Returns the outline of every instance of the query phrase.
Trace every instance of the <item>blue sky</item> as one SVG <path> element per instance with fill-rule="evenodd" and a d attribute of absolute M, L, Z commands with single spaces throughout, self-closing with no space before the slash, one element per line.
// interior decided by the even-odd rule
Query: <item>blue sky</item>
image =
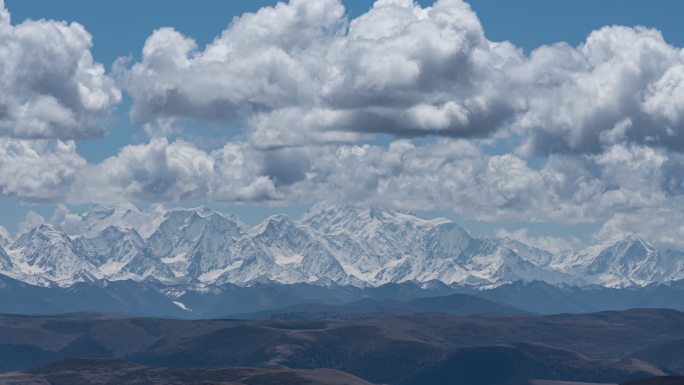
<path fill-rule="evenodd" d="M 230 2 L 213 0 L 197 3 L 176 0 L 116 1 L 65 0 L 60 2 L 43 0 L 4 0 L 12 16 L 12 23 L 16 25 L 27 19 L 38 19 L 78 21 L 93 37 L 92 53 L 96 61 L 104 64 L 109 72 L 116 58 L 130 56 L 132 62 L 140 62 L 142 49 L 147 38 L 159 27 L 169 26 L 186 36 L 192 37 L 201 49 L 224 31 L 234 17 L 276 3 L 271 1 Z M 542 45 L 563 42 L 576 46 L 584 42 L 591 31 L 610 25 L 643 26 L 661 31 L 666 42 L 675 47 L 684 47 L 684 29 L 678 16 L 684 14 L 684 3 L 664 0 L 645 2 L 612 0 L 592 1 L 585 0 L 571 1 L 527 0 L 502 2 L 475 0 L 469 2 L 479 18 L 489 41 L 509 41 L 527 53 Z M 577 224 L 577 220 L 531 220 L 524 216 L 514 220 L 510 215 L 486 221 L 464 213 L 457 214 L 443 206 L 427 210 L 426 215 L 445 215 L 456 219 L 478 234 L 490 234 L 503 227 L 510 229 L 527 228 L 532 236 L 574 236 L 587 239 L 604 224 L 605 219 Z M 103 138 L 76 139 L 78 153 L 89 163 L 98 163 L 118 153 L 125 145 L 146 143 L 149 139 L 140 126 L 131 122 L 129 114 L 133 101 L 129 92 L 123 92 L 122 101 L 114 107 L 114 119 Z M 284 207 L 271 208 L 259 203 L 237 204 L 200 198 L 179 204 L 205 204 L 234 212 L 252 223 L 273 212 L 286 212 L 295 216 L 304 211 L 310 203 L 305 198 Z M 190 119 L 183 122 L 190 128 L 168 136 L 170 140 L 199 136 L 214 149 L 236 136 L 241 137 L 240 128 L 232 127 L 233 122 L 209 123 Z M 0 224 L 14 230 L 29 209 L 48 217 L 57 203 L 28 203 L 14 197 L 0 196 L 0 209 L 3 213 Z M 373 5 L 372 1 L 344 1 L 348 17 L 353 19 L 367 12 Z M 502 141 L 481 146 L 489 154 L 513 152 Z M 525 158 L 530 167 L 541 168 L 546 162 L 546 155 L 532 155 Z M 396 138 L 392 134 L 371 137 L 368 143 L 384 146 Z M 413 140 L 430 142 L 438 139 L 418 137 Z M 432 5 L 432 1 L 419 1 L 424 8 Z M 88 203 L 80 203 L 75 208 L 85 207 Z"/>

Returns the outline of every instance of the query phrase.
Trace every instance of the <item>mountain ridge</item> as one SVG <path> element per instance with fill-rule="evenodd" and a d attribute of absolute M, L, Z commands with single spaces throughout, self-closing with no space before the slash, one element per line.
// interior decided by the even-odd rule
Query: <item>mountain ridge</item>
<path fill-rule="evenodd" d="M 144 212 L 128 202 L 109 205 L 97 205 L 77 215 L 81 222 L 71 226 L 82 232 L 70 234 L 57 226 L 41 224 L 0 247 L 0 274 L 32 284 L 67 287 L 79 282 L 110 280 L 156 281 L 166 285 L 193 288 L 226 284 L 249 285 L 265 280 L 284 284 L 333 282 L 340 285 L 371 286 L 410 281 L 419 282 L 440 281 L 449 285 L 465 285 L 490 288 L 519 281 L 529 282 L 539 280 L 555 285 L 620 287 L 645 286 L 684 279 L 684 253 L 674 250 L 661 251 L 634 235 L 573 251 L 555 254 L 509 238 L 474 237 L 455 222 L 445 218 L 427 219 L 398 211 L 324 203 L 317 203 L 298 220 L 281 214 L 270 216 L 255 226 L 250 226 L 235 215 L 217 212 L 206 207 L 172 209 L 162 213 L 158 210 Z"/>

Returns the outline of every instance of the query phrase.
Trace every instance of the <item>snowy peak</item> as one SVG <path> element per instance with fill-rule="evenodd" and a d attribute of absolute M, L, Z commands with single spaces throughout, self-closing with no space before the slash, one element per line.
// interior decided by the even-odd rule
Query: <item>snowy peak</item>
<path fill-rule="evenodd" d="M 147 244 L 135 229 L 121 229 L 110 225 L 96 236 L 92 237 L 80 237 L 74 241 L 76 251 L 80 256 L 96 266 L 100 275 L 109 280 L 118 280 L 129 279 L 138 281 L 151 278 L 164 282 L 170 282 L 174 280 L 174 276 L 170 269 L 163 264 L 159 259 L 153 256 Z"/>
<path fill-rule="evenodd" d="M 614 266 L 624 266 L 628 264 L 640 264 L 651 258 L 656 251 L 655 249 L 637 237 L 630 236 L 618 241 L 601 251 L 589 266 L 589 270 L 594 273 L 603 271 Z"/>
<path fill-rule="evenodd" d="M 633 234 L 625 237 L 604 242 L 579 251 L 566 253 L 555 257 L 551 265 L 556 269 L 566 271 L 591 283 L 610 287 L 643 286 L 656 282 L 665 282 L 675 280 L 684 279 L 684 262 L 682 253 L 661 252 L 645 241 Z"/>
<path fill-rule="evenodd" d="M 608 248 L 613 254 L 618 255 L 623 258 L 634 259 L 642 258 L 656 251 L 655 248 L 645 241 L 635 235 L 629 235 L 621 239 L 620 239 Z"/>
<path fill-rule="evenodd" d="M 205 274 L 226 268 L 235 262 L 236 245 L 244 236 L 247 231 L 241 220 L 229 215 L 225 215 L 204 207 L 190 209 L 175 209 L 168 212 L 157 229 L 147 240 L 152 253 L 173 271 L 174 276 L 178 277 L 199 278 L 206 277 Z"/>
<path fill-rule="evenodd" d="M 304 257 L 302 253 L 314 250 L 324 253 L 330 253 L 324 243 L 323 238 L 314 233 L 310 228 L 304 225 L 297 224 L 288 217 L 284 215 L 275 215 L 266 219 L 249 231 L 253 240 L 264 252 L 273 257 L 276 264 L 291 264 L 297 262 L 301 262 Z"/>
<path fill-rule="evenodd" d="M 109 226 L 101 231 L 101 232 L 94 237 L 100 239 L 105 242 L 118 242 L 123 238 L 127 238 L 138 245 L 142 247 L 145 243 L 142 237 L 135 229 L 131 228 L 125 229 L 118 227 L 113 226 Z"/>
<path fill-rule="evenodd" d="M 252 228 L 236 217 L 206 208 L 143 211 L 130 204 L 95 206 L 78 215 L 83 229 L 82 233 L 69 235 L 52 225 L 41 225 L 22 235 L 10 245 L 0 246 L 0 273 L 28 282 L 50 285 L 55 284 L 66 286 L 85 280 L 151 280 L 174 286 L 176 290 L 226 284 L 250 285 L 256 282 L 307 283 L 323 282 L 363 286 L 410 281 L 419 282 L 439 281 L 448 284 L 468 284 L 489 287 L 511 282 L 542 280 L 549 283 L 577 285 L 594 284 L 619 287 L 684 279 L 684 253 L 673 250 L 662 252 L 634 235 L 606 242 L 580 250 L 556 255 L 512 239 L 502 238 L 473 237 L 462 227 L 449 219 L 424 219 L 412 214 L 372 207 L 361 207 L 322 203 L 314 206 L 298 221 L 283 215 L 273 215 Z"/>
<path fill-rule="evenodd" d="M 371 284 L 376 285 L 390 282 L 439 280 L 448 284 L 462 282 L 480 282 L 490 284 L 497 284 L 496 270 L 503 264 L 500 255 L 508 253 L 508 250 L 500 250 L 495 246 L 487 248 L 470 236 L 467 231 L 452 221 L 443 218 L 433 219 L 425 219 L 409 214 L 396 211 L 373 208 L 362 208 L 334 205 L 318 205 L 304 216 L 302 222 L 317 230 L 321 229 L 329 235 L 331 248 L 341 263 L 349 273 Z M 506 276 L 513 280 L 523 278 L 512 272 Z M 472 271 L 471 266 L 481 267 L 481 271 Z"/>
<path fill-rule="evenodd" d="M 174 234 L 172 240 L 176 242 L 180 241 L 193 242 L 198 240 L 202 237 L 206 239 L 213 236 L 223 241 L 239 238 L 247 229 L 243 223 L 238 219 L 232 216 L 222 214 L 204 207 L 192 209 L 174 209 L 167 214 L 157 230 L 152 236 L 159 235 L 167 235 Z"/>
<path fill-rule="evenodd" d="M 134 205 L 128 202 L 123 202 L 121 203 L 103 205 L 95 205 L 83 213 L 81 216 L 84 222 L 92 223 L 116 220 L 141 213 L 139 209 Z"/>
<path fill-rule="evenodd" d="M 452 221 L 443 218 L 433 219 L 424 219 L 413 215 L 392 210 L 385 210 L 375 207 L 368 208 L 326 204 L 318 204 L 305 214 L 300 221 L 319 233 L 328 234 L 341 240 L 347 237 L 359 247 L 367 252 L 395 259 L 409 254 L 422 253 L 431 249 L 440 253 L 446 251 L 451 254 L 457 254 L 468 246 L 472 239 L 465 230 Z"/>
<path fill-rule="evenodd" d="M 269 216 L 260 223 L 252 228 L 251 232 L 255 234 L 260 234 L 272 229 L 284 226 L 291 227 L 289 226 L 295 226 L 293 222 L 287 215 L 281 214 Z"/>
<path fill-rule="evenodd" d="M 95 259 L 100 262 L 112 259 L 119 259 L 123 258 L 132 250 L 145 250 L 147 246 L 141 236 L 133 229 L 123 229 L 113 226 L 109 226 L 95 236 L 89 237 L 85 236 L 77 238 L 74 243 L 78 249 L 80 255 L 86 255 L 90 260 Z"/>
<path fill-rule="evenodd" d="M 33 277 L 35 282 L 47 280 L 61 284 L 67 284 L 72 283 L 76 280 L 89 279 L 93 277 L 101 278 L 98 273 L 96 267 L 76 253 L 71 238 L 51 225 L 43 224 L 22 235 L 12 246 L 13 254 L 20 256 L 12 263 L 19 272 Z"/>
<path fill-rule="evenodd" d="M 163 212 L 153 210 L 146 212 L 141 211 L 138 207 L 128 202 L 122 202 L 118 203 L 95 205 L 79 215 L 81 221 L 77 228 L 78 233 L 85 235 L 92 236 L 96 235 L 108 227 L 117 227 L 123 229 L 134 229 L 144 237 L 149 235 L 159 225 Z"/>
<path fill-rule="evenodd" d="M 323 278 L 339 282 L 349 283 L 358 281 L 352 278 L 343 270 L 338 261 L 325 242 L 325 238 L 305 225 L 294 221 L 285 215 L 274 215 L 267 218 L 249 231 L 249 242 L 244 242 L 244 246 L 255 247 L 254 260 L 244 266 L 260 265 L 261 272 L 251 272 L 255 277 L 255 282 L 265 279 L 285 283 L 316 282 Z"/>
<path fill-rule="evenodd" d="M 70 242 L 70 238 L 65 234 L 52 225 L 46 224 L 42 224 L 21 235 L 13 244 L 11 248 L 21 248 L 33 245 L 40 244 L 56 247 L 66 247 Z"/>
<path fill-rule="evenodd" d="M 299 221 L 313 228 L 322 233 L 331 233 L 341 231 L 366 227 L 375 220 L 377 220 L 383 215 L 375 209 L 324 203 L 318 203 L 305 213 Z"/>
<path fill-rule="evenodd" d="M 318 203 L 305 213 L 299 221 L 322 233 L 372 231 L 382 227 L 392 229 L 397 229 L 402 226 L 431 226 L 445 224 L 458 225 L 447 219 L 424 219 L 404 212 L 376 207 L 362 207 L 325 203 Z"/>
<path fill-rule="evenodd" d="M 390 210 L 385 210 L 375 207 L 365 207 L 347 206 L 336 204 L 331 204 L 319 203 L 306 212 L 299 221 L 322 233 L 349 232 L 374 231 L 383 226 L 388 226 L 397 225 L 408 219 L 419 219 L 409 215 Z"/>
<path fill-rule="evenodd" d="M 535 247 L 526 244 L 517 240 L 505 237 L 507 238 L 500 238 L 492 239 L 492 241 L 497 243 L 500 247 L 504 247 L 510 249 L 522 258 L 535 264 L 543 266 L 550 264 L 553 258 L 553 254 L 545 250 Z"/>
<path fill-rule="evenodd" d="M 646 242 L 634 235 L 630 235 L 622 238 L 608 240 L 575 252 L 567 252 L 555 257 L 553 263 L 557 266 L 578 269 L 591 269 L 595 271 L 599 271 L 608 267 L 611 263 L 622 262 L 639 262 L 637 261 L 648 259 L 656 250 Z"/>

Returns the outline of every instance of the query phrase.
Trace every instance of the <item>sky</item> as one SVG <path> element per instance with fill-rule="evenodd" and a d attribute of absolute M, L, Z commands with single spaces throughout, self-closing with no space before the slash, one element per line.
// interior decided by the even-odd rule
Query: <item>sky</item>
<path fill-rule="evenodd" d="M 81 210 L 95 203 L 129 200 L 142 207 L 206 205 L 234 213 L 254 224 L 271 213 L 283 212 L 296 217 L 318 200 L 387 207 L 455 219 L 476 234 L 510 236 L 542 247 L 575 246 L 633 232 L 660 246 L 684 248 L 684 52 L 684 29 L 678 19 L 684 4 L 672 1 L 562 1 L 526 0 L 507 2 L 446 0 L 413 2 L 404 0 L 358 1 L 317 0 L 276 2 L 181 1 L 0 0 L 0 220 L 1 232 L 15 234 L 41 221 L 58 222 L 65 212 Z"/>

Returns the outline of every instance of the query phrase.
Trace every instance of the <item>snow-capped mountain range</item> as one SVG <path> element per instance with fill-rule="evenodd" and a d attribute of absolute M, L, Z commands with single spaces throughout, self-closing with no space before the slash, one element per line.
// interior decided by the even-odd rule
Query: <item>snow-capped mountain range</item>
<path fill-rule="evenodd" d="M 11 240 L 0 241 L 0 274 L 22 281 L 43 286 L 69 286 L 79 282 L 106 280 L 152 281 L 163 285 L 200 288 L 225 284 L 249 285 L 256 282 L 303 283 L 372 286 L 406 281 L 427 282 L 436 280 L 449 284 L 465 284 L 486 288 L 517 281 L 540 281 L 578 286 L 594 284 L 610 287 L 642 286 L 684 279 L 684 253 L 671 250 L 658 250 L 637 237 L 631 236 L 592 246 L 583 250 L 554 254 L 508 238 L 474 237 L 453 221 L 445 219 L 426 219 L 396 211 L 318 203 L 299 219 L 294 220 L 282 215 L 271 216 L 252 228 L 235 216 L 202 208 L 144 212 L 128 202 L 106 206 L 96 206 L 80 214 L 75 234 L 69 235 L 55 226 L 43 224 Z"/>

